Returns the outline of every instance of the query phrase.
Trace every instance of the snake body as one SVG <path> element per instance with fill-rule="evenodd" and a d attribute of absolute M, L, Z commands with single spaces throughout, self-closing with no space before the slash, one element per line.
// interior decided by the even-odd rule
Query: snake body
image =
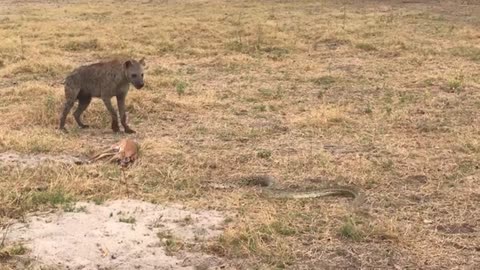
<path fill-rule="evenodd" d="M 264 197 L 276 199 L 301 199 L 316 198 L 328 196 L 344 196 L 353 197 L 352 205 L 356 207 L 360 206 L 363 202 L 365 198 L 364 193 L 359 189 L 353 186 L 349 186 L 337 185 L 320 188 L 314 190 L 302 191 L 287 189 L 280 189 L 276 188 L 276 182 L 275 178 L 269 175 L 249 175 L 238 177 L 233 181 L 228 181 L 246 186 L 258 186 L 263 187 L 261 194 Z M 219 188 L 227 188 L 224 184 Z"/>

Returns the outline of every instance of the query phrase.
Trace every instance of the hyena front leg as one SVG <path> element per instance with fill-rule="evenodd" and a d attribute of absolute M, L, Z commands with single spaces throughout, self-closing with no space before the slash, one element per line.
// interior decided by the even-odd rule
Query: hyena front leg
<path fill-rule="evenodd" d="M 127 121 L 125 105 L 125 95 L 121 95 L 117 96 L 117 103 L 121 121 L 122 126 L 124 127 L 125 133 L 136 133 L 136 131 L 135 131 L 128 126 Z"/>
<path fill-rule="evenodd" d="M 111 98 L 109 97 L 102 97 L 102 99 L 107 109 L 110 113 L 112 118 L 112 130 L 115 132 L 119 132 L 120 130 L 118 120 L 118 116 L 116 111 L 113 106 L 111 102 Z"/>

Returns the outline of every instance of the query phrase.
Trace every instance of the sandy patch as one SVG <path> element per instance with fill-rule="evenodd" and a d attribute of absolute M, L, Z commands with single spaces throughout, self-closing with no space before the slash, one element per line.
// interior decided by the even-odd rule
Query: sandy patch
<path fill-rule="evenodd" d="M 50 266 L 56 266 L 62 269 L 194 269 L 199 266 L 203 269 L 216 269 L 222 265 L 221 259 L 198 253 L 191 253 L 184 251 L 174 252 L 175 256 L 168 251 L 169 246 L 190 243 L 197 243 L 209 238 L 217 236 L 222 232 L 222 225 L 225 218 L 217 211 L 190 211 L 178 206 L 163 206 L 135 200 L 117 200 L 98 205 L 91 203 L 77 203 L 73 212 L 60 212 L 28 217 L 25 223 L 18 223 L 11 226 L 8 234 L 7 243 L 21 243 L 29 249 L 27 256 L 39 265 Z"/>
<path fill-rule="evenodd" d="M 39 164 L 49 163 L 49 162 L 53 163 L 76 164 L 82 164 L 86 162 L 87 159 L 68 155 L 59 155 L 37 154 L 21 154 L 13 152 L 5 152 L 0 154 L 0 166 L 9 166 L 34 167 L 41 165 Z"/>

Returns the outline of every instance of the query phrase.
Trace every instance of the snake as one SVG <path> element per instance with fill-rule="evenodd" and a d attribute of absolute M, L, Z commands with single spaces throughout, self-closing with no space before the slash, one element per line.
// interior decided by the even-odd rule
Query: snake
<path fill-rule="evenodd" d="M 354 198 L 351 206 L 358 207 L 364 203 L 365 195 L 363 191 L 355 186 L 347 185 L 332 185 L 315 189 L 314 190 L 302 191 L 291 189 L 283 189 L 277 188 L 277 181 L 273 176 L 268 175 L 252 174 L 254 175 L 249 175 L 237 177 L 228 183 L 236 183 L 232 185 L 224 184 L 216 184 L 210 183 L 210 186 L 217 189 L 226 189 L 231 187 L 240 185 L 247 186 L 258 186 L 262 187 L 260 196 L 273 199 L 306 199 L 330 196 L 346 196 Z"/>

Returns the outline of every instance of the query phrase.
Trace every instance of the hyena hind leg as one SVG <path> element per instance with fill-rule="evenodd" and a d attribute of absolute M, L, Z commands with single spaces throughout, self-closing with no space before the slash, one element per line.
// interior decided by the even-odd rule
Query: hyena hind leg
<path fill-rule="evenodd" d="M 92 99 L 92 97 L 90 96 L 79 96 L 78 101 L 79 99 L 79 103 L 77 108 L 75 112 L 74 113 L 74 117 L 77 123 L 80 128 L 89 128 L 89 125 L 84 125 L 86 124 L 82 123 L 81 118 L 82 113 L 86 110 L 90 103 Z"/>
<path fill-rule="evenodd" d="M 78 94 L 80 91 L 80 89 L 73 88 L 67 85 L 65 87 L 65 100 L 63 110 L 60 117 L 59 129 L 65 132 L 66 132 L 65 125 L 67 115 L 69 114 L 77 98 Z"/>
<path fill-rule="evenodd" d="M 64 104 L 64 107 L 61 116 L 60 120 L 59 129 L 63 131 L 66 131 L 65 126 L 66 118 L 70 111 L 74 105 L 74 101 L 70 100 L 66 100 Z"/>

